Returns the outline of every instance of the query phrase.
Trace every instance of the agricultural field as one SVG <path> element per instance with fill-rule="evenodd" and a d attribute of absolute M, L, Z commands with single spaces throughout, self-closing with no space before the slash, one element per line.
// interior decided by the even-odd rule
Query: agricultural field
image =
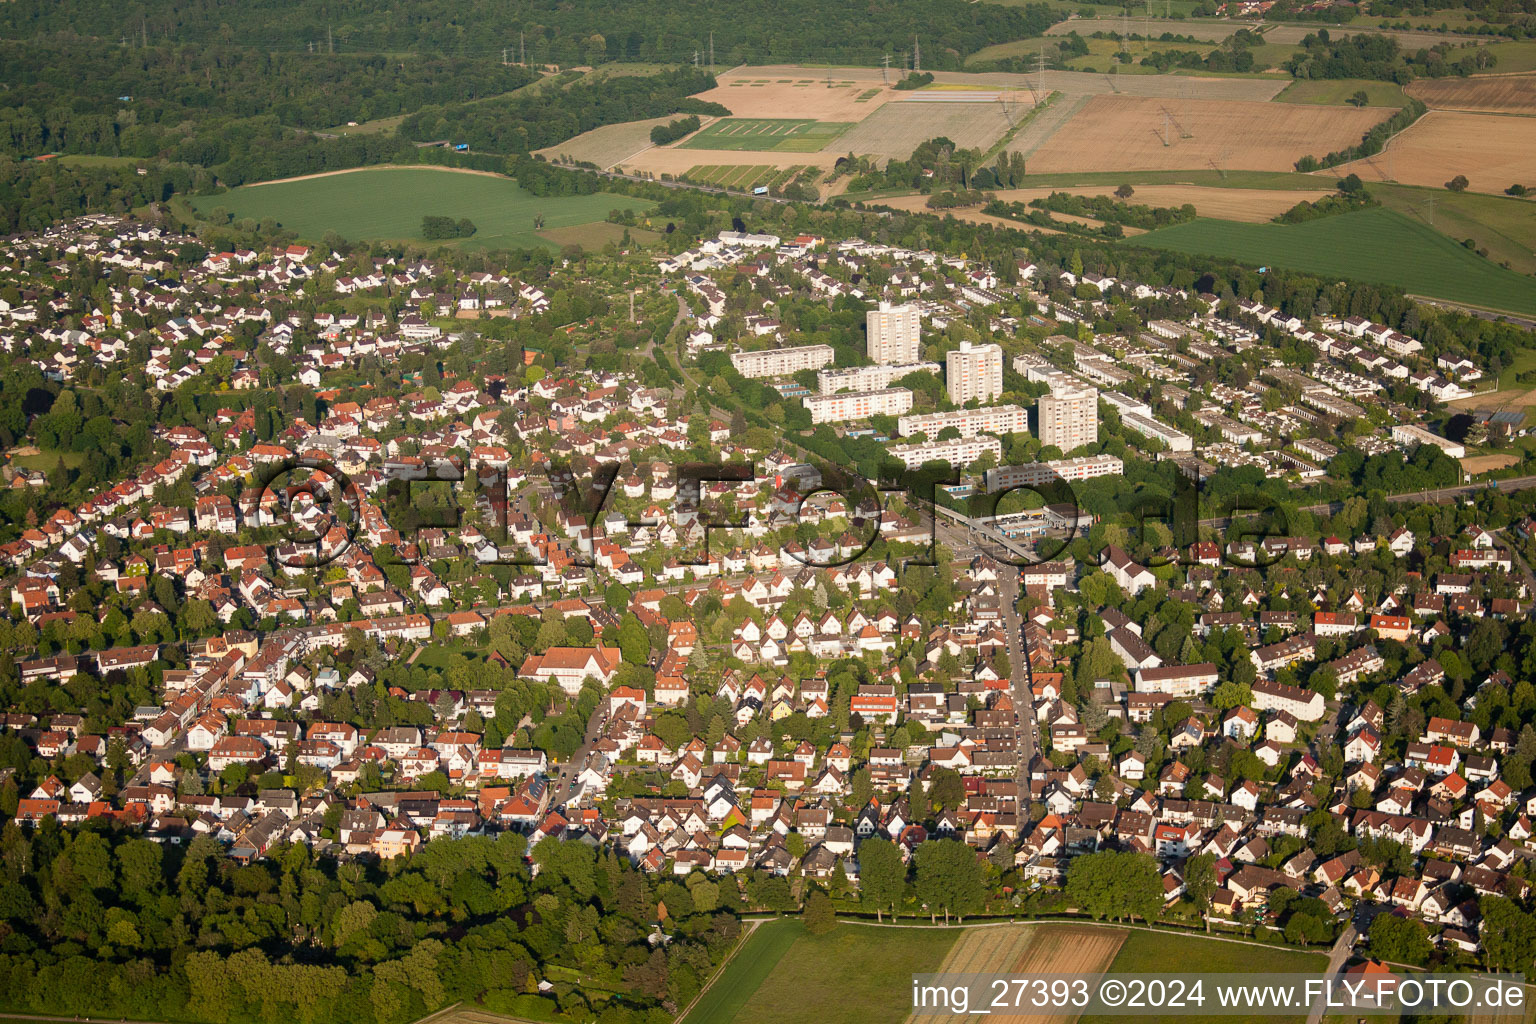
<path fill-rule="evenodd" d="M 1348 103 L 1357 92 L 1364 91 L 1368 96 L 1367 106 L 1400 108 L 1406 105 L 1407 99 L 1403 88 L 1394 83 L 1360 79 L 1338 79 L 1332 80 L 1314 79 L 1310 80 L 1296 80 L 1275 97 L 1276 102 L 1307 104 L 1339 105 Z"/>
<path fill-rule="evenodd" d="M 1256 77 L 1240 76 L 1221 77 L 1197 74 L 1139 75 L 1107 75 L 1091 72 L 1050 70 L 1040 74 L 1027 74 L 996 72 L 965 73 L 961 72 L 935 72 L 939 84 L 955 83 L 1004 89 L 1033 90 L 1043 88 L 1045 92 L 1060 92 L 1067 96 L 1115 94 L 1188 100 L 1227 100 L 1260 102 L 1270 100 L 1291 82 L 1289 76 Z"/>
<path fill-rule="evenodd" d="M 784 168 L 768 165 L 700 165 L 689 169 L 685 175 L 689 181 L 726 187 L 746 191 L 760 186 L 779 187 L 792 180 L 801 171 L 808 169 L 804 164 Z"/>
<path fill-rule="evenodd" d="M 1339 174 L 1356 173 L 1367 181 L 1389 181 L 1439 188 L 1457 175 L 1465 175 L 1472 191 L 1501 192 L 1513 183 L 1531 184 L 1536 163 L 1536 133 L 1530 121 L 1502 115 L 1433 110 L 1391 140 L 1381 153 L 1332 169 Z"/>
<path fill-rule="evenodd" d="M 1385 115 L 1379 110 L 1295 104 L 1258 104 L 1204 100 L 1162 101 L 1152 98 L 1123 95 L 1097 95 L 1034 152 L 1028 168 L 1033 172 L 1131 170 L 1197 168 L 1289 170 L 1302 155 L 1332 151 L 1354 144 Z"/>
<path fill-rule="evenodd" d="M 1221 973 L 1301 973 L 1320 974 L 1327 965 L 1327 954 L 1227 941 L 1195 935 L 1180 935 L 1159 931 L 1133 930 L 1125 933 L 1124 942 L 1105 971 L 1115 974 L 1163 974 L 1189 970 L 1193 964 L 1202 972 Z M 1305 1017 L 1256 1016 L 1252 1018 L 1237 1016 L 1212 1016 L 1208 1018 L 1180 1015 L 1179 1020 L 1188 1024 L 1202 1024 L 1207 1021 L 1235 1024 L 1299 1024 Z M 1081 1024 L 1110 1024 L 1125 1018 L 1114 1016 L 1089 1016 L 1081 1017 Z"/>
<path fill-rule="evenodd" d="M 1452 78 L 1416 81 L 1407 88 L 1408 94 L 1423 100 L 1430 108 L 1439 109 L 1536 115 L 1536 75 L 1528 74 L 1511 75 L 1497 74 L 1464 78 Z"/>
<path fill-rule="evenodd" d="M 1240 260 L 1257 265 L 1267 265 L 1399 286 L 1414 294 L 1522 314 L 1536 314 L 1536 281 L 1480 257 L 1421 222 L 1388 209 L 1373 208 L 1294 225 L 1239 223 L 1208 218 L 1147 233 L 1130 243 Z"/>
<path fill-rule="evenodd" d="M 1215 44 L 1206 42 L 1199 43 L 1134 40 L 1086 39 L 1089 54 L 1069 60 L 1068 66 L 1074 70 L 1110 73 L 1113 67 L 1115 76 L 1138 74 L 1162 74 L 1155 68 L 1140 65 L 1142 58 L 1152 54 L 1173 51 L 1193 51 L 1205 55 L 1215 49 Z M 1130 64 L 1121 64 L 1115 55 L 1121 52 L 1130 53 L 1132 59 Z"/>
<path fill-rule="evenodd" d="M 1536 201 L 1473 192 L 1453 193 L 1440 188 L 1426 188 L 1388 184 L 1372 184 L 1369 191 L 1386 207 L 1423 222 L 1457 241 L 1469 238 L 1496 263 L 1508 263 L 1513 270 L 1536 275 Z M 1532 168 L 1530 184 L 1536 187 L 1536 168 Z"/>
<path fill-rule="evenodd" d="M 1119 929 L 1072 925 L 1053 925 L 1039 928 L 1028 948 L 1011 970 L 1018 974 L 1074 974 L 1099 975 L 1110 968 L 1129 933 Z M 1072 1024 L 1078 1014 L 1059 1014 L 1052 1016 L 1011 1017 L 1011 1021 L 1045 1022 L 1049 1024 Z"/>
<path fill-rule="evenodd" d="M 855 68 L 824 69 L 779 66 L 737 69 L 717 75 L 717 88 L 697 94 L 698 99 L 722 104 L 738 118 L 782 118 L 788 112 L 805 119 L 835 122 L 857 121 L 879 105 L 902 94 L 883 83 L 879 69 Z"/>
<path fill-rule="evenodd" d="M 1497 62 L 1493 70 L 1499 73 L 1511 73 L 1536 71 L 1536 40 L 1516 41 L 1489 44 L 1489 50 L 1496 58 Z"/>
<path fill-rule="evenodd" d="M 660 232 L 603 221 L 596 221 L 588 223 L 542 230 L 536 233 L 542 238 L 560 247 L 575 245 L 588 250 L 599 249 L 611 242 L 616 245 L 623 245 L 624 235 L 628 233 L 631 245 L 644 245 L 663 237 Z"/>
<path fill-rule="evenodd" d="M 550 160 L 568 159 L 596 164 L 600 168 L 607 169 L 619 164 L 652 145 L 649 134 L 653 127 L 666 124 L 675 119 L 675 115 L 651 119 L 601 126 L 538 152 Z"/>
<path fill-rule="evenodd" d="M 757 924 L 679 1024 L 730 1024 L 796 940 L 806 934 L 799 920 L 780 919 Z"/>
<path fill-rule="evenodd" d="M 822 122 L 810 120 L 752 118 L 727 118 L 713 122 L 682 143 L 678 148 L 732 151 L 818 152 L 853 126 L 847 122 Z"/>
<path fill-rule="evenodd" d="M 986 150 L 1009 129 L 1010 123 L 1001 103 L 927 102 L 896 102 L 885 104 L 842 136 L 834 146 L 839 153 L 851 152 L 905 160 L 922 141 L 939 136 L 950 138 L 958 147 Z M 1028 93 L 1009 97 L 1014 119 L 1024 117 L 1030 106 Z"/>
<path fill-rule="evenodd" d="M 303 238 L 316 242 L 331 230 L 351 240 L 392 240 L 421 243 L 421 217 L 432 214 L 471 219 L 479 229 L 472 238 L 454 243 L 465 248 L 545 247 L 553 244 L 536 232 L 603 222 L 611 209 L 626 208 L 647 212 L 655 203 L 605 192 L 582 196 L 536 197 L 511 180 L 497 175 L 430 168 L 372 168 L 241 187 L 220 195 L 195 197 L 191 202 L 202 215 L 221 207 L 237 218 L 274 219 Z M 541 227 L 535 227 L 535 216 L 543 217 Z"/>
<path fill-rule="evenodd" d="M 922 927 L 881 927 L 843 923 L 827 935 L 811 936 L 797 920 L 781 920 L 762 923 L 690 1012 L 682 1024 L 798 1024 L 812 1018 L 824 1024 L 899 1024 L 907 1017 L 911 1003 L 911 975 L 935 972 L 964 930 Z"/>

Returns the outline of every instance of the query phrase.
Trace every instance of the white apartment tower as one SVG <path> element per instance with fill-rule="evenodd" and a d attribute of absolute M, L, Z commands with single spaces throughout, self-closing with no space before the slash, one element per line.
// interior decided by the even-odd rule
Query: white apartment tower
<path fill-rule="evenodd" d="M 911 364 L 920 361 L 920 332 L 921 316 L 919 308 L 914 304 L 892 305 L 886 301 L 881 301 L 876 309 L 868 311 L 866 315 L 868 357 L 877 364 Z"/>
<path fill-rule="evenodd" d="M 959 348 L 946 354 L 946 379 L 949 398 L 955 405 L 962 405 L 974 398 L 984 403 L 998 398 L 1003 391 L 1002 348 L 996 344 L 974 345 L 967 341 L 962 341 Z"/>
<path fill-rule="evenodd" d="M 1040 398 L 1037 405 L 1038 435 L 1042 446 L 1055 446 L 1065 453 L 1084 445 L 1097 442 L 1098 392 L 1093 388 L 1056 390 Z"/>

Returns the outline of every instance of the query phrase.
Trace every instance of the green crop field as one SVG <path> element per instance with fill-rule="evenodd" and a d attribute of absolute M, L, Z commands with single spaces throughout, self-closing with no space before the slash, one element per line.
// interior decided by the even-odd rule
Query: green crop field
<path fill-rule="evenodd" d="M 679 148 L 744 151 L 817 152 L 853 126 L 847 122 L 820 122 L 812 120 L 727 118 L 711 124 L 682 144 Z"/>
<path fill-rule="evenodd" d="M 1163 931 L 1131 930 L 1108 969 L 1108 973 L 1146 975 L 1167 974 L 1191 970 L 1195 964 L 1201 973 L 1265 973 L 1320 974 L 1328 964 L 1326 953 L 1223 941 L 1194 935 L 1176 935 Z M 1251 1019 L 1238 1016 L 1213 1016 L 1204 1019 L 1197 1014 L 1193 1016 L 1181 1016 L 1180 1020 L 1189 1024 L 1200 1024 L 1205 1021 L 1239 1024 Z M 1301 1022 L 1305 1015 L 1293 1017 L 1259 1016 L 1251 1018 L 1252 1024 L 1280 1024 L 1287 1021 Z M 1078 1024 L 1107 1024 L 1123 1017 L 1084 1015 Z"/>
<path fill-rule="evenodd" d="M 1388 209 L 1374 208 L 1295 225 L 1259 224 L 1203 219 L 1139 235 L 1127 243 L 1234 259 L 1245 262 L 1399 286 L 1411 293 L 1516 313 L 1536 314 L 1536 279 L 1516 273 L 1480 257 L 1425 224 Z"/>
<path fill-rule="evenodd" d="M 1367 105 L 1374 107 L 1402 107 L 1407 105 L 1407 96 L 1396 83 L 1356 79 L 1312 80 L 1303 79 L 1294 82 L 1275 97 L 1274 102 L 1337 105 L 1348 103 L 1357 92 L 1364 91 L 1368 98 Z"/>
<path fill-rule="evenodd" d="M 729 1024 L 760 986 L 797 938 L 806 932 L 797 920 L 781 919 L 760 924 L 700 998 L 682 1024 Z"/>
<path fill-rule="evenodd" d="M 542 229 L 566 228 L 603 221 L 615 207 L 649 211 L 654 202 L 607 193 L 576 196 L 536 197 L 507 178 L 426 168 L 376 168 L 334 175 L 242 187 L 221 195 L 195 197 L 191 202 L 201 215 L 222 207 L 236 218 L 274 219 L 306 240 L 318 240 L 331 230 L 349 239 L 420 241 L 422 216 L 439 215 L 472 220 L 478 230 L 472 238 L 455 244 L 472 248 L 547 247 L 554 243 L 537 235 L 534 216 L 543 216 Z"/>
<path fill-rule="evenodd" d="M 844 923 L 825 936 L 811 936 L 796 920 L 778 920 L 761 925 L 681 1024 L 798 1024 L 813 1019 L 824 1024 L 901 1024 L 911 1011 L 911 975 L 936 971 L 964 929 L 866 927 Z"/>

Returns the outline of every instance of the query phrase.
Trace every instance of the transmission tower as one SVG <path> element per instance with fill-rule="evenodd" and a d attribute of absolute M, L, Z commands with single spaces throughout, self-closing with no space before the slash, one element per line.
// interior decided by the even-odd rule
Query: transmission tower
<path fill-rule="evenodd" d="M 913 72 L 921 72 L 920 53 L 920 49 L 918 37 L 914 34 L 913 65 Z"/>
<path fill-rule="evenodd" d="M 882 79 L 883 85 L 888 85 L 888 71 L 891 58 L 889 55 L 883 55 L 881 59 L 882 65 Z"/>
<path fill-rule="evenodd" d="M 526 54 L 525 47 L 524 32 L 520 31 L 519 50 L 520 57 L 519 64 L 526 66 Z"/>
<path fill-rule="evenodd" d="M 1178 130 L 1180 138 L 1185 139 L 1192 138 L 1193 134 L 1184 127 L 1166 106 L 1159 108 L 1164 116 L 1164 139 L 1165 145 L 1171 145 L 1171 135 L 1168 130 L 1170 125 Z"/>
<path fill-rule="evenodd" d="M 713 34 L 711 30 L 709 34 L 708 49 L 708 60 L 710 71 L 713 72 L 715 62 L 713 44 Z"/>

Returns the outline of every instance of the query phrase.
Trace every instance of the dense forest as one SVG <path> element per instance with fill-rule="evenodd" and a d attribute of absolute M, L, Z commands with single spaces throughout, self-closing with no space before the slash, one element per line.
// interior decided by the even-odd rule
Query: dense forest
<path fill-rule="evenodd" d="M 715 88 L 716 80 L 710 73 L 691 67 L 645 76 L 609 75 L 593 81 L 579 81 L 560 90 L 544 89 L 525 97 L 455 105 L 418 112 L 406 118 L 399 127 L 399 136 L 416 141 L 448 139 L 468 144 L 473 151 L 518 154 L 555 144 L 602 125 L 683 113 L 722 116 L 730 114 L 724 106 L 691 98 L 692 94 Z"/>
<path fill-rule="evenodd" d="M 568 4 L 466 0 L 447 9 L 370 0 L 294 4 L 289 0 L 169 0 L 151 5 L 82 0 L 63 6 L 49 0 L 19 0 L 0 9 L 0 38 L 33 39 L 89 32 L 108 42 L 211 44 L 227 42 L 293 53 L 434 53 L 566 65 L 626 61 L 689 62 L 712 45 L 716 65 L 833 60 L 875 65 L 882 55 L 907 52 L 919 35 L 925 67 L 958 69 L 966 56 L 994 42 L 1036 36 L 1063 16 L 1040 3 L 1018 8 L 956 0 L 878 0 L 862 5 L 827 5 L 811 0 L 783 0 L 769 7 L 747 0 L 641 0 Z"/>
<path fill-rule="evenodd" d="M 583 1018 L 588 1008 L 603 1022 L 666 1022 L 694 993 L 738 937 L 741 897 L 733 884 L 649 878 L 609 851 L 599 854 L 587 843 L 547 841 L 531 850 L 538 876 L 530 872 L 526 839 L 517 833 L 426 844 L 416 855 L 375 866 L 317 860 L 304 845 L 275 849 L 262 861 L 242 866 L 206 835 L 178 848 L 92 826 L 66 833 L 51 818 L 33 831 L 8 822 L 0 833 L 0 1004 L 9 1011 L 164 1020 L 403 1024 L 454 1001 L 478 1002 L 490 1009 L 546 1020 L 561 1009 Z M 669 943 L 649 943 L 664 902 Z M 327 828 L 335 829 L 343 808 L 337 803 L 327 815 Z"/>
<path fill-rule="evenodd" d="M 1284 63 L 1284 68 L 1298 78 L 1323 79 L 1376 79 L 1406 84 L 1420 77 L 1433 78 L 1468 75 L 1494 69 L 1498 58 L 1485 47 L 1475 46 L 1458 51 L 1452 42 L 1439 43 L 1435 47 L 1410 51 L 1401 47 L 1396 37 L 1365 33 L 1334 38 L 1325 28 L 1301 39 L 1303 50 Z"/>
<path fill-rule="evenodd" d="M 535 72 L 493 61 L 434 57 L 400 60 L 378 56 L 314 55 L 270 53 L 235 45 L 127 47 L 76 40 L 0 43 L 0 152 L 25 156 L 54 151 L 149 157 L 181 141 L 186 125 L 266 116 L 287 127 L 318 129 L 413 112 L 424 106 L 464 101 L 509 92 L 537 79 Z"/>

